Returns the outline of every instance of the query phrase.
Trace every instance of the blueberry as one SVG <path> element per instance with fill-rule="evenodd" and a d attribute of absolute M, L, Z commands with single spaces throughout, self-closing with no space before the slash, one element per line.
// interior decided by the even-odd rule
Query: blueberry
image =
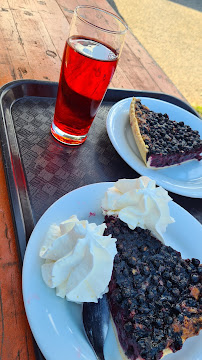
<path fill-rule="evenodd" d="M 183 125 L 184 127 L 184 122 L 180 121 L 178 124 L 182 127 Z"/>
<path fill-rule="evenodd" d="M 144 304 L 145 302 L 145 296 L 144 295 L 140 295 L 138 298 L 138 302 L 141 304 Z"/>
<path fill-rule="evenodd" d="M 175 309 L 176 311 L 180 313 L 181 312 L 181 308 L 179 304 L 176 304 Z"/>
<path fill-rule="evenodd" d="M 133 327 L 132 323 L 131 322 L 127 322 L 126 324 L 125 322 L 124 329 L 127 331 L 125 332 L 129 332 L 132 331 Z"/>
<path fill-rule="evenodd" d="M 169 326 L 170 325 L 173 323 L 173 319 L 170 315 L 166 320 L 166 322 Z"/>
<path fill-rule="evenodd" d="M 196 300 L 192 298 L 188 298 L 186 301 L 186 305 L 192 307 L 196 307 L 197 305 L 197 301 Z"/>
<path fill-rule="evenodd" d="M 167 288 L 171 288 L 172 287 L 172 283 L 169 279 L 166 284 L 167 286 Z"/>
<path fill-rule="evenodd" d="M 177 297 L 180 295 L 180 290 L 177 288 L 173 288 L 172 291 L 173 295 Z"/>
<path fill-rule="evenodd" d="M 163 294 L 161 297 L 161 299 L 164 303 L 165 301 L 168 302 L 172 302 L 172 296 L 167 295 Z"/>
<path fill-rule="evenodd" d="M 198 274 L 192 274 L 191 276 L 191 280 L 194 284 L 198 283 L 198 282 L 200 278 Z"/>
<path fill-rule="evenodd" d="M 159 280 L 158 276 L 154 275 L 156 276 L 153 276 L 153 280 L 154 284 L 158 285 L 159 281 Z"/>
<path fill-rule="evenodd" d="M 156 319 L 155 324 L 156 322 L 156 326 L 160 328 L 161 326 L 162 328 L 163 323 L 162 319 L 158 318 L 160 319 Z"/>
<path fill-rule="evenodd" d="M 148 266 L 144 266 L 143 271 L 143 272 L 145 275 L 149 275 L 150 273 L 150 268 Z"/>
<path fill-rule="evenodd" d="M 128 260 L 129 267 L 130 266 L 135 266 L 136 264 L 136 258 L 134 257 L 130 257 Z"/>
<path fill-rule="evenodd" d="M 192 258 L 192 264 L 197 267 L 200 265 L 200 260 L 196 259 L 197 258 Z"/>
<path fill-rule="evenodd" d="M 167 333 L 169 337 L 173 337 L 174 330 L 173 329 L 169 327 L 167 331 Z"/>
<path fill-rule="evenodd" d="M 148 299 L 152 300 L 154 297 L 154 292 L 150 291 L 148 294 Z"/>
<path fill-rule="evenodd" d="M 183 322 L 184 318 L 185 317 L 181 314 L 179 314 L 177 319 L 181 322 Z"/>
<path fill-rule="evenodd" d="M 168 271 L 165 271 L 162 275 L 165 279 L 169 279 L 170 277 L 170 275 Z"/>
<path fill-rule="evenodd" d="M 184 279 L 180 281 L 179 284 L 179 289 L 182 290 L 186 287 L 187 283 L 188 282 Z"/>
<path fill-rule="evenodd" d="M 164 286 L 158 286 L 158 290 L 159 294 L 163 294 L 164 290 Z"/>
<path fill-rule="evenodd" d="M 197 270 L 198 274 L 200 275 L 201 274 L 202 276 L 202 266 L 200 265 Z"/>
<path fill-rule="evenodd" d="M 178 275 L 181 273 L 181 267 L 180 266 L 176 266 L 175 269 L 175 274 Z"/>
<path fill-rule="evenodd" d="M 188 273 L 191 273 L 193 269 L 192 268 L 191 266 L 187 266 L 187 268 L 186 268 Z"/>
<path fill-rule="evenodd" d="M 145 344 L 146 346 L 145 341 L 146 340 L 142 339 L 140 340 L 139 340 L 138 344 L 142 349 L 145 348 Z"/>
<path fill-rule="evenodd" d="M 149 308 L 145 306 L 141 306 L 139 309 L 140 312 L 146 314 L 150 313 L 150 309 Z"/>
<path fill-rule="evenodd" d="M 180 350 L 181 349 L 183 344 L 182 341 L 181 336 L 180 335 L 176 335 L 174 342 L 175 351 L 176 350 Z"/>

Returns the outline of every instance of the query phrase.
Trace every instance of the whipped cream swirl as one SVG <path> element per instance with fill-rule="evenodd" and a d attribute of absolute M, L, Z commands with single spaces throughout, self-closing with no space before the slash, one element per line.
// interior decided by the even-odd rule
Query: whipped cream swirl
<path fill-rule="evenodd" d="M 114 215 L 119 217 L 123 222 L 127 223 L 130 229 L 134 229 L 139 226 L 141 228 L 150 230 L 154 236 L 163 242 L 163 234 L 166 230 L 167 225 L 174 222 L 174 219 L 170 216 L 168 202 L 172 200 L 165 189 L 161 187 L 156 187 L 155 181 L 145 176 L 143 176 L 136 179 L 122 179 L 117 181 L 114 186 L 108 189 L 102 201 L 102 209 L 104 215 Z"/>
<path fill-rule="evenodd" d="M 87 220 L 79 221 L 77 217 L 74 215 L 67 220 L 59 225 L 54 224 L 50 226 L 40 250 L 40 257 L 46 260 L 42 267 L 42 276 L 45 283 L 51 288 L 56 288 L 56 295 L 66 299 L 77 303 L 88 302 L 97 302 L 108 290 L 108 285 L 111 278 L 114 258 L 117 252 L 116 247 L 116 240 L 110 236 L 102 236 L 107 225 L 103 224 L 97 226 L 94 222 L 89 224 Z"/>

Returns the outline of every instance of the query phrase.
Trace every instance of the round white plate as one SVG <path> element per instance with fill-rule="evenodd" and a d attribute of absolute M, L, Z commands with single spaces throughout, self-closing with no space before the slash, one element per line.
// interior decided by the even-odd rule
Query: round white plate
<path fill-rule="evenodd" d="M 202 161 L 193 160 L 183 164 L 163 169 L 154 170 L 147 168 L 142 159 L 133 136 L 129 121 L 129 110 L 132 97 L 121 100 L 115 104 L 109 111 L 107 119 L 107 131 L 110 139 L 115 149 L 128 165 L 140 174 L 147 176 L 155 180 L 158 185 L 163 187 L 169 191 L 185 196 L 197 198 L 202 198 Z M 146 105 L 152 110 L 156 112 L 167 113 L 171 120 L 182 121 L 187 125 L 191 126 L 192 130 L 198 130 L 202 139 L 202 120 L 189 112 L 179 107 L 167 102 L 152 98 L 137 97 L 142 100 L 142 104 Z"/>
<path fill-rule="evenodd" d="M 81 305 L 74 304 L 60 298 L 55 295 L 55 290 L 47 287 L 43 281 L 41 275 L 41 265 L 43 261 L 39 256 L 39 251 L 45 234 L 52 223 L 59 223 L 76 214 L 80 220 L 85 219 L 98 224 L 102 223 L 104 219 L 100 209 L 101 201 L 107 188 L 113 185 L 113 183 L 99 183 L 86 186 L 73 191 L 67 194 L 54 203 L 44 214 L 35 227 L 28 243 L 25 255 L 23 267 L 23 296 L 27 317 L 32 331 L 38 345 L 47 360 L 96 360 L 95 356 L 83 332 L 81 313 Z M 173 202 L 170 202 L 170 208 L 171 216 L 175 217 L 176 222 L 168 226 L 165 236 L 165 242 L 181 252 L 184 258 L 194 257 L 202 259 L 202 226 L 198 221 L 182 208 Z M 202 331 L 200 335 L 187 340 L 182 349 L 177 353 L 166 356 L 168 360 L 202 360 Z M 121 358 L 111 324 L 109 330 L 105 346 L 105 356 L 106 360 L 121 360 Z"/>

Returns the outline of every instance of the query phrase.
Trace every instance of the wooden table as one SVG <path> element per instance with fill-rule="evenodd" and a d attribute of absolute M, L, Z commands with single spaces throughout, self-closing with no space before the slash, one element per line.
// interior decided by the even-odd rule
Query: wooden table
<path fill-rule="evenodd" d="M 62 54 L 65 40 L 67 37 L 72 11 L 78 4 L 91 4 L 114 11 L 105 0 L 61 0 L 0 0 L 0 87 L 11 81 L 21 79 L 34 79 L 58 81 Z M 18 257 L 13 225 L 1 153 L 0 151 L 0 248 L 0 360 L 31 360 L 35 358 L 31 332 L 26 317 L 23 304 L 21 286 L 21 266 Z M 118 88 L 134 89 L 164 92 L 175 96 L 184 100 L 184 98 L 134 36 L 128 31 L 122 55 L 114 77 L 110 86 Z"/>

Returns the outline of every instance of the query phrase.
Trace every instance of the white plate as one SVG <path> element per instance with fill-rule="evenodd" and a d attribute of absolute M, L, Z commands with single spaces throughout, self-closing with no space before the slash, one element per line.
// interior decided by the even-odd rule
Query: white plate
<path fill-rule="evenodd" d="M 115 104 L 109 111 L 107 119 L 107 131 L 110 139 L 115 149 L 128 165 L 140 174 L 145 175 L 155 180 L 157 184 L 172 192 L 189 197 L 202 198 L 202 160 L 200 161 L 195 160 L 176 166 L 164 169 L 153 170 L 147 168 L 142 159 L 134 139 L 129 122 L 129 109 L 132 98 L 127 98 Z M 198 130 L 202 139 L 202 121 L 194 115 L 187 111 L 179 107 L 164 101 L 151 98 L 137 97 L 142 100 L 142 104 L 146 105 L 152 110 L 156 112 L 167 113 L 170 119 L 178 121 L 184 121 L 184 123 L 191 126 L 193 130 Z"/>
<path fill-rule="evenodd" d="M 39 251 L 44 236 L 49 226 L 53 223 L 60 223 L 76 213 L 79 219 L 86 219 L 92 222 L 99 224 L 103 222 L 103 218 L 100 207 L 101 201 L 107 188 L 113 183 L 99 183 L 86 186 L 73 191 L 67 194 L 61 198 L 50 207 L 41 218 L 34 229 L 28 244 L 25 255 L 23 267 L 23 295 L 26 312 L 31 329 L 40 349 L 47 360 L 74 360 L 78 359 L 87 360 L 95 360 L 94 354 L 84 335 L 83 331 L 81 315 L 81 305 L 74 304 L 60 298 L 55 295 L 55 290 L 47 287 L 43 281 L 41 275 L 41 267 L 42 261 L 39 257 Z M 181 251 L 183 258 L 194 257 L 202 259 L 202 226 L 198 221 L 182 208 L 173 202 L 170 203 L 171 216 L 175 218 L 176 222 L 168 226 L 165 236 L 166 243 Z M 166 356 L 168 360 L 202 360 L 202 331 L 200 335 L 187 340 L 182 349 L 177 353 Z M 106 360 L 121 360 L 121 358 L 111 326 L 110 327 L 105 346 L 105 354 Z"/>

